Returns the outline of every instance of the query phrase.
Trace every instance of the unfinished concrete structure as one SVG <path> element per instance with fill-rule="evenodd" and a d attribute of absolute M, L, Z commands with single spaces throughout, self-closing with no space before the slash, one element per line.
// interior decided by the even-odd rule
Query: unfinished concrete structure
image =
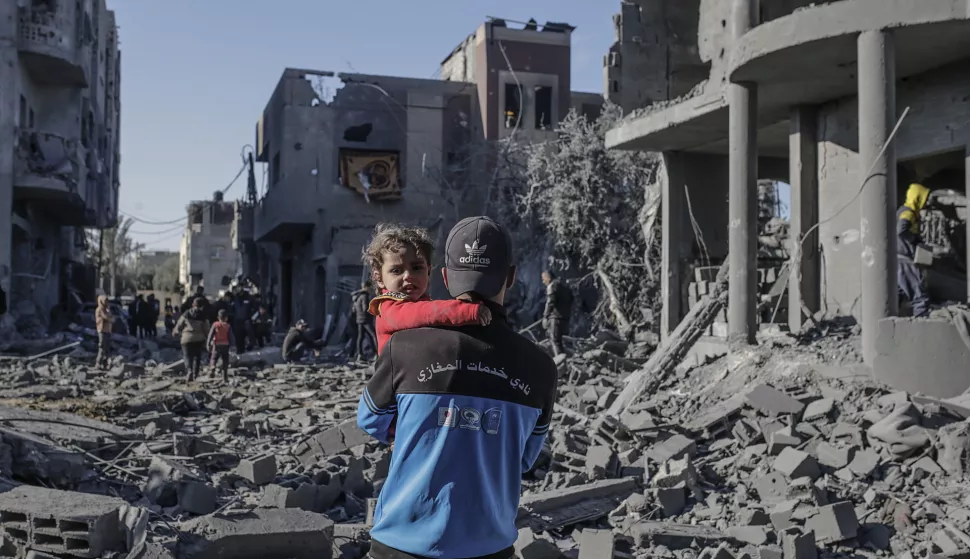
<path fill-rule="evenodd" d="M 235 214 L 235 203 L 224 201 L 221 192 L 216 192 L 213 200 L 205 201 L 193 201 L 186 208 L 188 218 L 185 231 L 180 241 L 179 258 L 179 280 L 190 293 L 198 286 L 204 286 L 208 294 L 214 294 L 227 285 L 240 271 L 240 254 L 233 249 L 232 231 Z"/>
<path fill-rule="evenodd" d="M 11 313 L 21 316 L 31 314 L 45 320 L 52 307 L 75 299 L 70 292 L 82 290 L 81 283 L 93 287 L 93 268 L 84 265 L 85 228 L 106 228 L 117 222 L 120 107 L 120 55 L 114 13 L 106 8 L 104 0 L 67 1 L 9 0 L 0 3 L 0 140 L 0 286 L 9 296 Z"/>
<path fill-rule="evenodd" d="M 563 24 L 525 25 L 515 29 L 503 20 L 490 20 L 464 41 L 441 63 L 441 80 L 346 74 L 286 68 L 256 127 L 256 161 L 267 164 L 262 195 L 256 204 L 238 206 L 232 246 L 241 251 L 244 270 L 274 302 L 281 327 L 303 317 L 314 326 L 324 326 L 328 315 L 339 317 L 346 313 L 349 292 L 357 289 L 366 275 L 360 256 L 376 224 L 387 221 L 416 224 L 429 228 L 442 246 L 449 227 L 467 215 L 481 212 L 489 182 L 487 141 L 508 137 L 514 129 L 517 138 L 548 138 L 572 105 L 595 115 L 602 103 L 602 96 L 570 92 L 570 26 Z M 431 284 L 434 295 L 444 295 L 438 273 Z"/>
<path fill-rule="evenodd" d="M 683 282 L 702 252 L 717 262 L 730 257 L 729 335 L 734 341 L 749 342 L 755 337 L 757 304 L 756 180 L 777 179 L 792 184 L 791 238 L 802 240 L 789 285 L 789 323 L 798 330 L 807 312 L 854 316 L 862 323 L 865 359 L 874 361 L 879 321 L 897 314 L 895 211 L 909 182 L 920 180 L 932 188 L 966 192 L 970 138 L 967 71 L 970 67 L 970 3 L 966 0 L 844 0 L 825 2 L 794 0 L 692 0 L 688 1 L 644 0 L 626 4 L 621 23 L 637 8 L 643 13 L 695 13 L 697 35 L 655 34 L 656 44 L 648 41 L 638 53 L 641 58 L 652 53 L 688 51 L 695 42 L 700 62 L 711 65 L 706 80 L 692 73 L 697 64 L 689 60 L 687 73 L 695 77 L 673 91 L 691 90 L 681 98 L 663 98 L 662 92 L 629 99 L 630 118 L 607 135 L 609 147 L 663 152 L 663 252 L 664 332 L 671 330 L 685 313 Z M 959 296 L 966 299 L 967 238 L 961 230 L 952 270 L 963 286 Z M 644 61 L 621 58 L 618 91 L 645 86 L 643 81 L 625 70 Z M 910 109 L 893 142 L 882 150 L 902 111 Z M 680 75 L 676 67 L 666 68 L 666 80 Z M 691 220 L 702 238 L 695 238 Z"/>

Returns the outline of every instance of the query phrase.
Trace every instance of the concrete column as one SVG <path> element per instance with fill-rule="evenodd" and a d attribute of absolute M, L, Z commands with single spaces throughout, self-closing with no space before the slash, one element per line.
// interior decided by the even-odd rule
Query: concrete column
<path fill-rule="evenodd" d="M 687 212 L 683 187 L 684 181 L 682 155 L 677 153 L 664 153 L 658 173 L 661 186 L 662 261 L 661 266 L 661 294 L 662 300 L 661 323 L 661 335 L 664 340 L 678 325 L 681 319 L 682 288 L 689 280 L 681 277 L 684 267 L 682 263 L 684 220 Z"/>
<path fill-rule="evenodd" d="M 895 99 L 895 53 L 892 33 L 884 31 L 865 31 L 858 38 L 859 159 L 860 181 L 866 180 L 861 197 L 861 254 L 863 358 L 870 366 L 875 358 L 878 324 L 881 319 L 896 315 L 898 311 L 896 239 L 895 229 L 896 187 L 896 162 L 895 151 L 892 144 L 882 151 L 896 120 Z"/>
<path fill-rule="evenodd" d="M 728 88 L 729 104 L 729 266 L 728 343 L 754 343 L 757 326 L 756 316 L 757 294 L 756 254 L 757 228 L 757 85 L 753 83 L 731 83 Z M 757 19 L 757 2 L 753 0 L 734 0 L 731 13 L 732 33 L 735 39 L 739 38 L 754 26 Z"/>
<path fill-rule="evenodd" d="M 789 177 L 791 189 L 790 238 L 792 255 L 797 247 L 793 246 L 800 241 L 801 257 L 793 261 L 789 279 L 789 327 L 792 332 L 799 331 L 805 319 L 802 309 L 802 302 L 810 313 L 816 313 L 820 308 L 820 268 L 818 255 L 819 235 L 815 226 L 818 222 L 818 165 L 817 112 L 814 107 L 802 106 L 792 108 L 790 116 L 789 159 Z M 807 237 L 802 238 L 809 230 L 813 230 Z"/>
<path fill-rule="evenodd" d="M 8 305 L 11 304 L 10 298 L 12 265 L 12 214 L 14 167 L 15 115 L 19 112 L 17 30 L 17 2 L 0 1 L 0 76 L 4 76 L 0 81 L 0 286 L 8 297 Z"/>

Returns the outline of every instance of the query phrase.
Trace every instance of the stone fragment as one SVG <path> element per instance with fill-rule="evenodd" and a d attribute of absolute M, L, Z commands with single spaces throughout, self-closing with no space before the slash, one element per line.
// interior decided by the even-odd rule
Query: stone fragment
<path fill-rule="evenodd" d="M 801 402 L 768 385 L 759 385 L 750 392 L 746 394 L 746 401 L 752 407 L 770 415 L 797 414 L 801 413 L 805 407 Z"/>
<path fill-rule="evenodd" d="M 618 464 L 617 457 L 611 447 L 603 445 L 589 447 L 586 454 L 586 469 L 588 477 L 595 480 L 609 478 L 615 476 Z"/>
<path fill-rule="evenodd" d="M 801 438 L 793 434 L 790 428 L 785 428 L 771 433 L 769 439 L 768 454 L 772 456 L 777 456 L 786 448 L 794 448 L 801 444 Z"/>
<path fill-rule="evenodd" d="M 810 421 L 828 416 L 834 408 L 835 401 L 827 397 L 812 402 L 806 407 L 802 417 L 803 420 Z"/>
<path fill-rule="evenodd" d="M 696 443 L 692 440 L 680 434 L 675 434 L 674 436 L 666 440 L 656 444 L 648 450 L 646 456 L 655 463 L 662 464 L 672 459 L 679 459 L 686 455 L 693 457 L 696 452 Z"/>
<path fill-rule="evenodd" d="M 771 472 L 754 479 L 754 485 L 761 501 L 765 503 L 776 503 L 782 501 L 786 498 L 787 494 L 788 481 L 782 473 L 776 472 Z"/>
<path fill-rule="evenodd" d="M 545 539 L 535 537 L 531 528 L 523 528 L 519 530 L 517 539 L 513 546 L 516 552 L 516 557 L 523 559 L 558 559 L 561 553 L 557 546 L 551 542 Z"/>
<path fill-rule="evenodd" d="M 715 528 L 700 526 L 654 521 L 645 521 L 632 525 L 629 532 L 633 537 L 634 544 L 643 547 L 649 547 L 655 545 L 663 545 L 671 549 L 686 549 L 696 544 L 702 548 L 718 544 L 727 537 Z"/>
<path fill-rule="evenodd" d="M 816 515 L 808 519 L 806 527 L 814 531 L 816 540 L 819 544 L 828 544 L 840 542 L 855 537 L 860 526 L 852 503 L 847 501 L 837 503 L 819 508 Z"/>
<path fill-rule="evenodd" d="M 686 506 L 686 485 L 682 482 L 672 487 L 661 487 L 655 490 L 655 497 L 662 507 L 665 517 L 669 518 L 681 514 Z"/>
<path fill-rule="evenodd" d="M 277 472 L 277 464 L 275 455 L 271 454 L 264 454 L 252 458 L 241 460 L 237 470 L 238 475 L 256 485 L 265 485 L 273 481 Z"/>
<path fill-rule="evenodd" d="M 178 494 L 178 503 L 180 508 L 185 511 L 193 514 L 202 515 L 210 514 L 215 511 L 216 507 L 217 489 L 209 484 L 199 482 L 189 481 L 180 484 Z"/>
<path fill-rule="evenodd" d="M 741 543 L 755 545 L 762 545 L 768 542 L 768 529 L 764 526 L 734 526 L 727 529 L 727 535 Z"/>
<path fill-rule="evenodd" d="M 781 533 L 781 539 L 784 559 L 817 559 L 818 557 L 814 532 L 803 533 L 799 528 L 794 527 L 786 530 Z"/>
<path fill-rule="evenodd" d="M 291 559 L 317 559 L 328 556 L 333 544 L 334 522 L 323 515 L 294 509 L 256 509 L 248 514 L 223 517 L 214 515 L 200 517 L 183 524 L 182 531 L 192 540 L 181 547 L 181 556 L 185 559 L 211 559 L 215 558 L 252 559 L 265 559 L 271 557 L 285 557 Z"/>
<path fill-rule="evenodd" d="M 830 468 L 839 469 L 846 467 L 849 463 L 854 449 L 853 447 L 839 446 L 828 442 L 822 441 L 816 447 L 815 453 L 819 463 Z"/>
<path fill-rule="evenodd" d="M 878 467 L 881 460 L 879 454 L 871 448 L 867 448 L 856 452 L 852 460 L 847 467 L 851 471 L 857 475 L 864 478 L 869 476 Z"/>
<path fill-rule="evenodd" d="M 817 462 L 807 453 L 790 448 L 785 448 L 776 459 L 773 465 L 775 470 L 785 474 L 790 479 L 794 479 L 802 477 L 808 477 L 814 480 L 821 476 Z"/>
<path fill-rule="evenodd" d="M 697 477 L 696 471 L 689 456 L 685 456 L 682 460 L 670 460 L 661 465 L 659 470 L 652 480 L 653 487 L 672 487 L 682 483 L 689 487 L 696 485 Z"/>
<path fill-rule="evenodd" d="M 613 532 L 610 530 L 604 530 L 584 529 L 581 535 L 579 550 L 579 559 L 594 559 L 613 558 L 615 546 Z"/>

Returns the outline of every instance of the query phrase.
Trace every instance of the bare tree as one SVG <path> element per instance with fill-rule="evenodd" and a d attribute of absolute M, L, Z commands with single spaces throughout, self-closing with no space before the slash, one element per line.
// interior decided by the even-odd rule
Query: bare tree
<path fill-rule="evenodd" d="M 134 285 L 134 255 L 143 248 L 144 244 L 135 242 L 130 238 L 129 232 L 134 222 L 131 218 L 123 218 L 117 226 L 99 231 L 88 231 L 89 240 L 88 245 L 88 257 L 93 262 L 97 262 L 99 266 L 100 286 L 105 289 L 105 278 L 109 279 L 107 292 L 113 297 L 118 295 L 118 289 L 128 285 Z"/>

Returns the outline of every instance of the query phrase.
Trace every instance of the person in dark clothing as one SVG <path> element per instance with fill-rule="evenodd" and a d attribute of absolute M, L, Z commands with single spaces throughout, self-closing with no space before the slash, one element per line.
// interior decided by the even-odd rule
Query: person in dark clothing
<path fill-rule="evenodd" d="M 234 297 L 231 305 L 232 327 L 237 354 L 243 354 L 247 349 L 247 339 L 250 329 L 250 321 L 252 310 L 248 295 L 240 290 Z"/>
<path fill-rule="evenodd" d="M 183 350 L 183 358 L 189 381 L 196 379 L 202 367 L 202 360 L 210 327 L 210 323 L 204 311 L 204 298 L 199 297 L 195 300 L 191 309 L 180 316 L 175 328 L 175 333 L 180 336 L 181 345 Z"/>
<path fill-rule="evenodd" d="M 547 438 L 557 394 L 557 367 L 550 356 L 508 326 L 503 306 L 505 294 L 515 277 L 509 233 L 488 217 L 473 217 L 460 221 L 448 235 L 443 279 L 452 297 L 487 305 L 493 318 L 487 326 L 430 327 L 400 330 L 391 336 L 378 357 L 373 374 L 358 402 L 357 426 L 384 444 L 390 443 L 391 426 L 397 423 L 390 468 L 374 512 L 369 558 L 416 558 L 429 557 L 511 559 L 515 554 L 522 474 L 533 467 Z"/>
<path fill-rule="evenodd" d="M 6 314 L 7 310 L 7 298 L 6 293 L 0 285 L 0 315 Z"/>
<path fill-rule="evenodd" d="M 147 327 L 148 336 L 153 339 L 158 337 L 157 325 L 160 315 L 160 305 L 158 300 L 154 294 L 150 294 L 147 298 L 146 302 L 148 309 L 146 314 L 150 314 Z"/>
<path fill-rule="evenodd" d="M 250 320 L 253 328 L 254 342 L 259 348 L 263 348 L 269 341 L 272 328 L 272 320 L 265 305 L 259 305 L 257 312 L 253 314 Z"/>
<path fill-rule="evenodd" d="M 166 305 L 165 310 L 164 320 L 164 324 L 166 331 L 167 335 L 171 336 L 173 333 L 176 321 L 174 309 L 171 305 Z"/>
<path fill-rule="evenodd" d="M 904 204 L 897 211 L 897 276 L 899 292 L 911 302 L 913 317 L 926 317 L 929 312 L 929 298 L 923 283 L 923 274 L 914 262 L 917 246 L 921 243 L 920 232 L 920 211 L 926 206 L 930 192 L 928 188 L 920 184 L 914 183 L 909 186 Z"/>
<path fill-rule="evenodd" d="M 376 353 L 377 344 L 377 340 L 372 321 L 372 316 L 369 312 L 370 296 L 372 288 L 371 281 L 363 282 L 360 290 L 356 291 L 352 294 L 352 307 L 356 325 L 356 359 L 359 361 L 365 359 L 364 348 L 365 338 L 369 340 Z"/>
<path fill-rule="evenodd" d="M 133 337 L 138 337 L 139 317 L 139 312 L 140 308 L 139 304 L 139 300 L 137 297 L 127 306 L 128 316 L 128 320 L 127 318 L 129 333 Z"/>
<path fill-rule="evenodd" d="M 141 338 L 150 338 L 152 331 L 152 323 L 155 319 L 154 309 L 151 296 L 146 300 L 139 295 L 139 308 L 138 312 L 139 320 L 139 334 Z"/>
<path fill-rule="evenodd" d="M 281 350 L 284 361 L 289 363 L 298 362 L 311 350 L 315 353 L 319 352 L 323 345 L 322 340 L 313 340 L 308 333 L 308 325 L 305 321 L 301 319 L 288 331 L 284 339 Z"/>
<path fill-rule="evenodd" d="M 556 278 L 553 272 L 547 270 L 542 273 L 542 281 L 546 288 L 546 301 L 543 316 L 543 321 L 554 355 L 564 354 L 563 343 L 563 334 L 568 328 L 568 324 L 571 313 L 572 299 L 572 293 L 568 286 Z"/>

